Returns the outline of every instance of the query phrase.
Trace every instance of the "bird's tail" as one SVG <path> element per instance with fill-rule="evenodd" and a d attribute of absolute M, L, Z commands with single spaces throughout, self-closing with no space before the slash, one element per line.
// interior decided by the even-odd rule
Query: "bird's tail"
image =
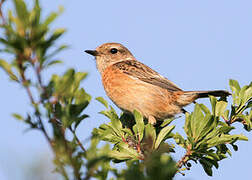
<path fill-rule="evenodd" d="M 196 98 L 204 98 L 209 97 L 209 95 L 217 97 L 225 97 L 230 95 L 232 94 L 227 91 L 223 90 L 214 90 L 212 91 L 184 91 L 184 94 L 187 95 L 196 95 Z"/>
<path fill-rule="evenodd" d="M 201 98 L 205 98 L 209 97 L 209 95 L 217 97 L 225 97 L 231 95 L 228 91 L 222 90 L 215 90 L 211 91 L 183 91 L 178 94 L 179 95 L 177 99 L 177 101 L 178 105 L 183 106 L 185 106 L 195 101 L 196 99 Z"/>

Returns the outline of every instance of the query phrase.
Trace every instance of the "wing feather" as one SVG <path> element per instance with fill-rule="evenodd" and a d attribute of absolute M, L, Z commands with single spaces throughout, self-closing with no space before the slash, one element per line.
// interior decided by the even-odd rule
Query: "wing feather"
<path fill-rule="evenodd" d="M 166 89 L 170 91 L 181 91 L 181 89 L 172 82 L 162 76 L 158 73 L 142 63 L 139 62 L 135 60 L 124 60 L 126 61 L 121 61 L 112 65 L 118 69 L 122 72 L 127 74 L 133 78 L 136 78 L 147 83 L 154 84 L 152 85 L 158 86 L 162 88 Z"/>

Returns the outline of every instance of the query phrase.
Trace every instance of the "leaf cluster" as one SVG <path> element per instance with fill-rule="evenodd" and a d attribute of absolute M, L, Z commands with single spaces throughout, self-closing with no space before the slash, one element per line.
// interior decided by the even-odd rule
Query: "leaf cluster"
<path fill-rule="evenodd" d="M 140 113 L 136 111 L 131 115 L 124 113 L 119 117 L 111 106 L 101 97 L 96 99 L 106 107 L 106 110 L 100 113 L 103 114 L 111 120 L 111 122 L 101 125 L 98 129 L 94 129 L 93 134 L 94 135 L 104 141 L 113 144 L 112 150 L 108 155 L 116 162 L 133 162 L 144 163 L 153 154 L 158 153 L 170 155 L 173 152 L 175 152 L 175 146 L 167 141 L 175 140 L 176 144 L 183 148 L 185 151 L 185 155 L 177 163 L 174 167 L 181 169 L 177 172 L 187 169 L 190 170 L 191 165 L 190 161 L 201 164 L 206 173 L 210 176 L 212 176 L 212 167 L 219 168 L 219 161 L 220 161 L 228 157 L 227 155 L 232 155 L 230 147 L 237 152 L 238 148 L 236 142 L 240 140 L 247 141 L 247 137 L 242 134 L 234 134 L 232 133 L 235 128 L 233 125 L 234 122 L 241 122 L 246 128 L 244 129 L 248 130 L 248 124 L 252 122 L 251 115 L 244 111 L 251 109 L 251 88 L 252 88 L 251 84 L 242 88 L 244 90 L 237 93 L 238 89 L 234 89 L 232 85 L 235 81 L 237 85 L 238 81 L 230 80 L 230 87 L 236 95 L 233 94 L 234 99 L 237 98 L 231 106 L 231 115 L 229 115 L 228 104 L 226 99 L 222 98 L 218 99 L 210 95 L 210 101 L 212 107 L 210 111 L 204 104 L 195 104 L 194 112 L 186 113 L 184 129 L 186 136 L 186 138 L 177 132 L 175 134 L 174 130 L 175 126 L 169 124 L 175 119 L 170 119 L 164 120 L 161 125 L 154 126 L 147 123 Z M 240 121 L 234 121 L 235 118 L 240 118 Z"/>

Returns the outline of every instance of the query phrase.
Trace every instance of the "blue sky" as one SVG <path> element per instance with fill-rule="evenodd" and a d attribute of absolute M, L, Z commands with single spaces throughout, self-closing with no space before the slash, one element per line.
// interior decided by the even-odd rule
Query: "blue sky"
<path fill-rule="evenodd" d="M 62 27 L 67 29 L 66 35 L 61 39 L 62 43 L 70 44 L 71 48 L 60 54 L 59 58 L 63 60 L 64 64 L 58 67 L 53 67 L 44 74 L 46 81 L 52 73 L 60 74 L 68 68 L 72 67 L 79 71 L 84 71 L 90 74 L 81 86 L 94 97 L 86 112 L 92 116 L 82 123 L 78 130 L 79 137 L 84 140 L 89 137 L 92 129 L 107 121 L 105 117 L 97 113 L 104 108 L 93 99 L 96 97 L 101 96 L 108 100 L 102 86 L 99 73 L 97 72 L 93 58 L 83 52 L 86 49 L 92 49 L 105 42 L 118 42 L 123 44 L 134 54 L 137 59 L 151 67 L 174 82 L 184 90 L 195 90 L 228 89 L 228 82 L 230 78 L 238 80 L 243 85 L 249 84 L 251 80 L 252 54 L 251 48 L 252 36 L 252 13 L 251 9 L 252 1 L 246 0 L 238 1 L 234 0 L 188 1 L 183 0 L 179 1 L 161 0 L 152 1 L 148 0 L 135 1 L 131 0 L 125 1 L 112 0 L 106 1 L 95 0 L 89 1 L 47 1 L 43 0 L 42 4 L 46 14 L 61 5 L 65 6 L 65 11 L 53 25 L 53 28 Z M 21 179 L 25 177 L 22 166 L 32 164 L 34 160 L 50 158 L 50 151 L 44 137 L 37 131 L 24 132 L 27 126 L 11 117 L 11 113 L 15 112 L 23 114 L 30 110 L 27 95 L 21 87 L 9 81 L 4 72 L 0 70 L 0 81 L 1 85 L 0 102 L 1 115 L 0 138 L 1 145 L 0 152 L 0 179 Z M 191 171 L 186 172 L 185 178 L 177 174 L 176 179 L 185 179 L 204 180 L 213 179 L 218 180 L 229 179 L 250 179 L 252 152 L 251 133 L 242 132 L 249 137 L 249 142 L 239 142 L 239 152 L 234 152 L 232 157 L 222 161 L 218 170 L 213 170 L 213 178 L 207 176 L 200 165 L 194 164 Z M 180 118 L 176 123 L 176 130 L 181 131 L 185 119 Z M 197 102 L 209 104 L 207 100 L 200 100 Z M 182 152 L 176 155 L 175 159 L 179 158 Z M 188 106 L 187 110 L 192 110 L 192 106 Z M 0 54 L 0 58 L 6 57 Z M 241 130 L 242 126 L 236 126 Z"/>

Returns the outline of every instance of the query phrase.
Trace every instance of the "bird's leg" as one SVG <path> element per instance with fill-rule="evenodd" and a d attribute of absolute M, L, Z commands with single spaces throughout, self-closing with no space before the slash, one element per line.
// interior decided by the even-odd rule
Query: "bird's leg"
<path fill-rule="evenodd" d="M 155 117 L 154 117 L 150 115 L 149 117 L 148 115 L 148 123 L 152 124 L 153 125 L 157 124 L 156 123 L 156 121 Z"/>

